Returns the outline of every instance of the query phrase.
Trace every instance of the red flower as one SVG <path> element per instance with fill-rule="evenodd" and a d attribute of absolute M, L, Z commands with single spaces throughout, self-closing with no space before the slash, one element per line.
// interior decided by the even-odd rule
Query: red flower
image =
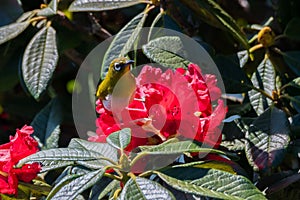
<path fill-rule="evenodd" d="M 35 178 L 37 174 L 40 170 L 40 166 L 38 163 L 28 164 L 23 165 L 22 168 L 14 168 L 18 161 L 38 151 L 38 143 L 30 135 L 34 131 L 32 127 L 25 125 L 21 130 L 17 129 L 15 136 L 10 136 L 10 142 L 6 143 L 7 144 L 0 145 L 0 193 L 7 194 L 17 194 L 18 181 L 30 182 L 34 178 Z"/>
<path fill-rule="evenodd" d="M 220 131 L 218 127 L 224 118 L 227 110 L 223 101 L 219 99 L 221 95 L 221 91 L 216 85 L 216 80 L 215 76 L 210 74 L 202 76 L 199 66 L 190 63 L 187 70 L 181 69 L 174 71 L 169 69 L 164 72 L 159 68 L 155 68 L 150 66 L 144 66 L 136 80 L 137 88 L 134 95 L 134 99 L 127 108 L 123 109 L 120 115 L 121 119 L 114 117 L 113 113 L 105 109 L 100 101 L 96 101 L 96 110 L 100 115 L 96 122 L 97 128 L 96 135 L 88 140 L 104 142 L 106 137 L 111 133 L 125 127 L 131 127 L 133 136 L 131 143 L 127 150 L 130 150 L 140 145 L 156 144 L 176 135 L 186 138 L 193 139 L 213 147 L 218 147 L 221 139 Z M 215 104 L 211 102 L 218 100 Z"/>

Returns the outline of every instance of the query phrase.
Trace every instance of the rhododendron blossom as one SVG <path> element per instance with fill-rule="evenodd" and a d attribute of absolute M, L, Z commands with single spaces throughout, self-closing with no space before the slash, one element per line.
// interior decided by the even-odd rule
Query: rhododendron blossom
<path fill-rule="evenodd" d="M 132 140 L 127 150 L 130 150 L 140 145 L 157 144 L 168 138 L 177 137 L 196 140 L 212 147 L 218 147 L 221 139 L 221 134 L 218 127 L 224 118 L 227 110 L 221 97 L 221 90 L 216 86 L 217 81 L 215 76 L 210 74 L 202 75 L 199 67 L 194 64 L 190 64 L 187 70 L 180 68 L 175 71 L 169 69 L 164 72 L 159 68 L 152 67 L 148 65 L 144 66 L 136 79 L 137 87 L 133 99 L 127 107 L 123 109 L 119 115 L 121 119 L 116 118 L 113 112 L 106 110 L 99 99 L 96 103 L 96 110 L 99 115 L 96 121 L 97 129 L 97 135 L 89 138 L 90 141 L 105 142 L 105 138 L 111 133 L 129 126 L 132 130 Z"/>
<path fill-rule="evenodd" d="M 10 142 L 0 145 L 0 193 L 5 194 L 16 194 L 18 186 L 18 181 L 30 182 L 33 178 L 34 179 L 41 168 L 38 163 L 26 164 L 19 168 L 14 168 L 18 161 L 28 156 L 37 152 L 38 150 L 38 143 L 30 135 L 34 132 L 32 126 L 24 126 L 21 130 L 17 129 L 15 136 L 10 136 Z"/>

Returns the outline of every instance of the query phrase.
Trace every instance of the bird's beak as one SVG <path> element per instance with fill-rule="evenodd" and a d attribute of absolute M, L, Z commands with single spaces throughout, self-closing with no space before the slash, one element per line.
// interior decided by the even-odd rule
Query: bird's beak
<path fill-rule="evenodd" d="M 125 64 L 127 65 L 135 63 L 134 62 L 134 60 L 128 60 L 128 62 L 127 60 Z"/>

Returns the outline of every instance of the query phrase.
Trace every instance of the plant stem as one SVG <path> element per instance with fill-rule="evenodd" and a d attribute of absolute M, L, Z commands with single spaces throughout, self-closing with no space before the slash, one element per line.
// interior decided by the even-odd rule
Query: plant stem
<path fill-rule="evenodd" d="M 261 93 L 263 95 L 273 101 L 274 100 L 272 96 L 267 93 L 263 90 L 259 88 L 257 88 L 251 85 L 246 84 L 247 87 L 249 87 L 254 90 Z"/>
<path fill-rule="evenodd" d="M 104 173 L 104 176 L 115 180 L 122 181 L 122 178 L 118 176 L 108 173 Z"/>
<path fill-rule="evenodd" d="M 147 171 L 142 173 L 138 176 L 143 177 L 145 177 L 150 175 L 154 173 L 151 171 Z"/>
<path fill-rule="evenodd" d="M 47 18 L 43 16 L 38 16 L 36 17 L 35 17 L 29 20 L 30 23 L 37 21 L 39 21 Z"/>

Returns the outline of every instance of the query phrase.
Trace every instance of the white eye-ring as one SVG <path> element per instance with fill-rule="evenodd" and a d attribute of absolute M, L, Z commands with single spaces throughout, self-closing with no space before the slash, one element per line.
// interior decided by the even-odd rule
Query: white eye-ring
<path fill-rule="evenodd" d="M 114 66 L 115 71 L 120 71 L 122 67 L 122 64 L 118 63 L 115 63 Z"/>

